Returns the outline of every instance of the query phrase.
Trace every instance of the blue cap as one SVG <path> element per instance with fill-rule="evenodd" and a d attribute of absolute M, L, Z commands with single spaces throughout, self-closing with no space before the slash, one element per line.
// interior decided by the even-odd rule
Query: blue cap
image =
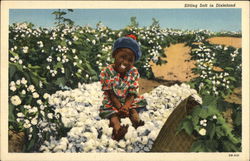
<path fill-rule="evenodd" d="M 135 61 L 139 60 L 142 54 L 140 48 L 139 43 L 138 45 L 137 41 L 130 37 L 120 37 L 122 38 L 118 38 L 115 42 L 113 46 L 113 53 L 116 49 L 121 48 L 128 48 L 132 50 L 135 54 Z"/>

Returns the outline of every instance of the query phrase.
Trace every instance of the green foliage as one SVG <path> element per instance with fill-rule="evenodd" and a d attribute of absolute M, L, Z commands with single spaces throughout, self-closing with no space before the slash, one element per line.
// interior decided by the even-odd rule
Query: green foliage
<path fill-rule="evenodd" d="M 63 16 L 70 12 L 74 12 L 73 11 L 72 9 L 61 10 L 63 9 L 58 9 L 58 10 L 53 12 L 52 15 L 53 13 L 56 17 L 55 16 L 56 23 L 55 21 L 56 26 L 61 27 L 64 25 L 74 26 L 72 25 L 74 25 L 74 21 L 70 20 L 72 19 L 66 18 Z"/>
<path fill-rule="evenodd" d="M 202 95 L 210 94 L 224 98 L 231 94 L 234 88 L 241 86 L 242 74 L 242 59 L 241 61 L 242 53 L 241 48 L 237 49 L 230 46 L 228 47 L 221 45 L 213 45 L 206 41 L 203 41 L 202 44 L 191 44 L 192 50 L 191 54 L 193 60 L 196 60 L 196 67 L 192 69 L 194 73 L 201 76 L 192 79 L 191 82 L 192 86 Z"/>
<path fill-rule="evenodd" d="M 131 17 L 130 20 L 130 27 L 135 27 L 136 29 L 139 25 L 140 24 L 136 21 L 136 17 Z"/>
<path fill-rule="evenodd" d="M 237 152 L 241 151 L 241 138 L 233 134 L 233 129 L 228 125 L 223 117 L 217 107 L 218 105 L 218 98 L 212 96 L 206 95 L 208 96 L 203 97 L 203 104 L 195 108 L 192 113 L 185 118 L 180 124 L 178 128 L 177 132 L 184 130 L 187 134 L 196 136 L 196 140 L 193 144 L 191 148 L 191 152 Z"/>

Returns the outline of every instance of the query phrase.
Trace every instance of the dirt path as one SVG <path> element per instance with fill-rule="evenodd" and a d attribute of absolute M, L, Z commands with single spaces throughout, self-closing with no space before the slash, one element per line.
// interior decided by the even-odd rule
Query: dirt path
<path fill-rule="evenodd" d="M 231 37 L 214 37 L 207 40 L 212 44 L 217 44 L 229 46 L 232 46 L 236 48 L 240 48 L 242 47 L 242 43 L 241 39 L 242 40 L 241 38 Z"/>
<path fill-rule="evenodd" d="M 197 77 L 192 73 L 191 69 L 196 66 L 195 65 L 195 61 L 191 61 L 190 58 L 191 60 L 190 52 L 191 48 L 187 46 L 186 47 L 184 43 L 179 43 L 181 44 L 170 45 L 170 47 L 166 48 L 165 51 L 167 58 L 164 59 L 168 61 L 169 62 L 161 66 L 156 66 L 153 62 L 149 63 L 152 65 L 152 69 L 156 77 L 165 81 L 187 82 L 191 80 L 192 78 Z M 216 37 L 208 39 L 210 43 L 214 44 L 218 44 L 236 47 L 236 48 L 240 48 L 241 46 L 241 38 L 229 37 Z M 140 83 L 140 94 L 151 91 L 151 90 L 155 88 L 161 84 L 167 85 L 169 83 L 165 82 L 153 81 L 151 80 L 141 79 L 139 83 Z"/>
<path fill-rule="evenodd" d="M 167 62 L 167 63 L 161 66 L 158 66 L 151 62 L 150 63 L 152 66 L 153 71 L 156 77 L 161 79 L 168 80 L 178 80 L 182 82 L 186 82 L 191 80 L 191 79 L 195 77 L 196 76 L 192 73 L 191 69 L 195 67 L 195 61 L 191 60 L 190 51 L 191 48 L 187 46 L 186 47 L 184 43 L 179 43 L 181 44 L 171 44 L 170 47 L 165 49 L 165 53 L 168 57 L 163 59 L 168 61 Z"/>

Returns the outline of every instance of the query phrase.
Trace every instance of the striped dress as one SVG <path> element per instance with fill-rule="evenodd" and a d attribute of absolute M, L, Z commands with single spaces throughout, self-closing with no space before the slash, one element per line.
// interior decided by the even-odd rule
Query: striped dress
<path fill-rule="evenodd" d="M 107 90 L 113 90 L 115 94 L 121 103 L 123 105 L 124 105 L 126 97 L 129 94 L 134 94 L 135 98 L 130 108 L 139 108 L 141 109 L 146 107 L 147 103 L 143 96 L 140 96 L 138 92 L 139 92 L 139 83 L 138 83 L 140 75 L 136 67 L 132 66 L 130 70 L 128 71 L 124 77 L 125 78 L 121 78 L 120 74 L 114 70 L 113 65 L 111 64 L 106 67 L 101 71 L 100 76 L 100 81 L 102 85 L 102 89 L 104 93 L 104 98 L 102 102 L 102 104 L 100 108 L 100 117 L 103 118 L 108 118 L 113 114 L 118 112 L 118 109 L 115 108 L 108 96 Z"/>

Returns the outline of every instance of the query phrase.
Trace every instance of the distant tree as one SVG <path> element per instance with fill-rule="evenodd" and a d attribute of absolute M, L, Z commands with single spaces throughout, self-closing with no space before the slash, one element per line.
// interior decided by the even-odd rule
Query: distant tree
<path fill-rule="evenodd" d="M 138 27 L 139 25 L 139 24 L 136 20 L 136 16 L 135 18 L 134 16 L 130 18 L 130 25 L 128 26 L 133 27 Z"/>
<path fill-rule="evenodd" d="M 53 24 L 56 24 L 56 26 L 60 26 L 67 25 L 72 26 L 74 25 L 74 21 L 71 20 L 71 19 L 63 17 L 70 12 L 73 12 L 73 9 L 58 9 L 58 10 L 53 12 L 52 14 L 53 14 L 57 17 L 55 18 L 56 22 Z"/>
<path fill-rule="evenodd" d="M 152 18 L 152 22 L 153 21 L 151 25 L 150 26 L 151 28 L 154 27 L 160 28 L 160 25 L 159 20 L 154 19 L 156 18 Z"/>

